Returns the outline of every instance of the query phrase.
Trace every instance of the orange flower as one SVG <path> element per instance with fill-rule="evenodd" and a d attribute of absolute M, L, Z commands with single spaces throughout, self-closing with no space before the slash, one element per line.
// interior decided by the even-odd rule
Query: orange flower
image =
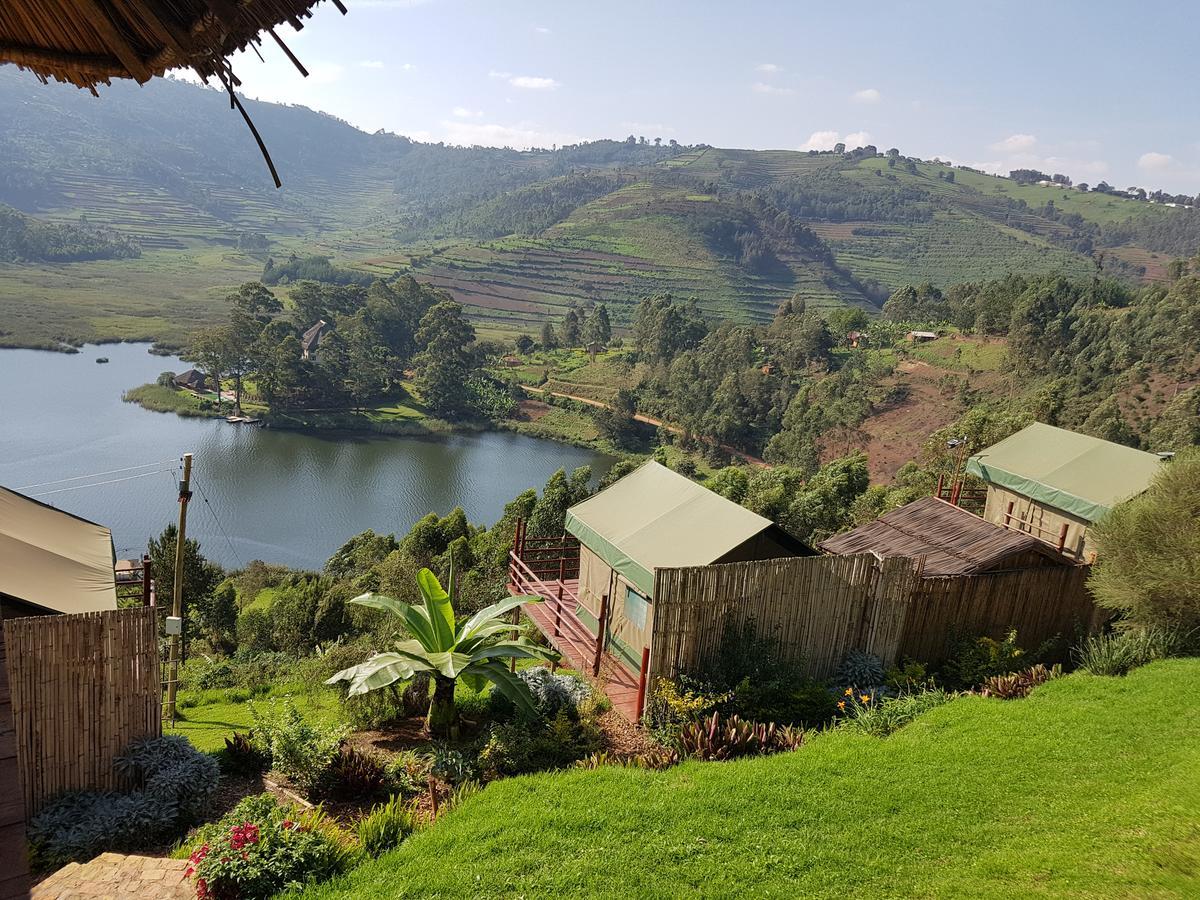
<path fill-rule="evenodd" d="M 838 701 L 837 706 L 839 710 L 844 711 L 845 709 L 845 705 L 846 705 L 844 701 Z"/>
<path fill-rule="evenodd" d="M 865 694 L 860 694 L 860 701 L 865 704 L 870 701 L 869 695 Z"/>
<path fill-rule="evenodd" d="M 852 696 L 853 692 L 852 688 L 848 687 L 847 687 L 844 692 L 845 697 L 846 696 Z"/>

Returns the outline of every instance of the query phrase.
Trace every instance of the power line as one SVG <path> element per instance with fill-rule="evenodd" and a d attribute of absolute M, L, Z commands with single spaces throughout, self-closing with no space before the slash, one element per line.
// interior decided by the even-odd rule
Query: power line
<path fill-rule="evenodd" d="M 174 471 L 170 469 L 165 470 L 161 469 L 153 471 L 125 477 L 98 482 L 76 485 L 51 491 L 38 492 L 30 495 L 36 497 L 46 496 L 63 492 L 118 483 L 139 478 L 156 475 L 165 471 Z"/>
<path fill-rule="evenodd" d="M 214 508 L 207 497 L 198 479 L 193 475 L 192 481 L 196 488 L 199 492 L 205 505 L 212 517 L 218 529 L 226 541 L 234 558 L 240 567 L 245 567 L 229 535 L 224 528 Z"/>
<path fill-rule="evenodd" d="M 157 466 L 176 462 L 172 459 L 150 463 L 90 474 L 77 476 L 48 482 L 33 484 L 13 489 L 19 491 L 25 491 L 33 488 L 49 486 L 98 477 Z"/>

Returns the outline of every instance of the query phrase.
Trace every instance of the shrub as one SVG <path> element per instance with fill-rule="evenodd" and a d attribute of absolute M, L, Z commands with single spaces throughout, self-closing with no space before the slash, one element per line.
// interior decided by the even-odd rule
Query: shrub
<path fill-rule="evenodd" d="M 1136 629 L 1089 637 L 1075 651 L 1075 660 L 1079 668 L 1096 675 L 1113 676 L 1123 676 L 1133 669 L 1156 659 L 1166 658 L 1186 652 L 1193 648 L 1197 632 L 1183 632 L 1173 629 L 1152 627 L 1144 629 Z"/>
<path fill-rule="evenodd" d="M 848 652 L 839 667 L 835 683 L 842 687 L 870 688 L 883 684 L 886 676 L 885 669 L 881 659 L 876 655 L 856 649 Z"/>
<path fill-rule="evenodd" d="M 395 684 L 385 688 L 361 694 L 344 696 L 341 701 L 341 709 L 350 727 L 355 731 L 377 729 L 408 716 L 408 711 L 401 692 Z"/>
<path fill-rule="evenodd" d="M 589 684 L 577 676 L 553 673 L 543 665 L 522 669 L 516 675 L 529 688 L 537 715 L 547 720 L 556 716 L 564 708 L 573 714 L 578 713 L 579 705 L 592 696 L 593 692 Z M 492 691 L 489 696 L 489 705 L 495 718 L 507 718 L 515 713 L 515 706 L 509 698 L 497 691 Z"/>
<path fill-rule="evenodd" d="M 530 720 L 524 719 L 493 725 L 479 757 L 480 766 L 489 778 L 536 772 L 568 766 L 598 749 L 602 742 L 601 733 L 590 717 L 570 714 L 567 707 L 561 707 L 550 720 Z"/>
<path fill-rule="evenodd" d="M 1131 622 L 1141 627 L 1171 627 L 1189 630 L 1200 628 L 1200 574 L 1194 562 L 1200 555 L 1200 448 L 1180 452 L 1169 464 L 1163 465 L 1148 491 L 1113 508 L 1094 528 L 1098 559 L 1087 582 L 1100 605 L 1120 611 Z"/>
<path fill-rule="evenodd" d="M 264 900 L 288 888 L 326 879 L 347 869 L 358 860 L 358 849 L 348 835 L 336 828 L 319 809 L 296 813 L 279 805 L 273 796 L 265 794 L 245 799 L 219 821 L 199 829 L 193 842 L 186 875 L 194 879 L 199 900 Z"/>
<path fill-rule="evenodd" d="M 988 637 L 952 639 L 950 654 L 941 666 L 939 682 L 950 689 L 967 690 L 980 686 L 990 677 L 1019 671 L 1027 667 L 1029 661 L 1023 649 L 1017 645 L 1017 635 L 1015 630 L 1008 633 L 1001 642 Z"/>
<path fill-rule="evenodd" d="M 393 757 L 386 765 L 386 774 L 388 791 L 410 797 L 416 796 L 424 791 L 431 764 L 430 760 L 408 749 Z"/>
<path fill-rule="evenodd" d="M 884 685 L 890 691 L 896 694 L 910 693 L 933 687 L 933 680 L 928 673 L 925 665 L 910 659 L 905 659 L 901 665 L 890 668 L 885 676 Z"/>
<path fill-rule="evenodd" d="M 780 725 L 791 725 L 802 724 L 809 727 L 816 727 L 832 719 L 836 713 L 835 698 L 824 684 L 812 678 L 803 678 L 793 683 L 770 681 L 763 683 L 754 683 L 747 679 L 735 689 L 732 699 L 722 707 L 752 721 L 771 722 Z"/>
<path fill-rule="evenodd" d="M 429 771 L 433 776 L 453 785 L 459 785 L 477 779 L 479 772 L 478 761 L 459 749 L 443 744 L 435 744 L 429 758 Z"/>
<path fill-rule="evenodd" d="M 878 737 L 886 737 L 909 723 L 922 714 L 950 701 L 955 695 L 939 689 L 887 698 L 874 702 L 868 695 L 852 696 L 847 708 L 848 716 L 843 721 L 843 726 Z"/>
<path fill-rule="evenodd" d="M 1020 699 L 1028 696 L 1033 689 L 1051 679 L 1062 676 L 1061 666 L 1056 665 L 1049 669 L 1040 663 L 1022 672 L 992 676 L 983 683 L 982 696 L 1003 699 Z"/>
<path fill-rule="evenodd" d="M 790 728 L 783 731 L 774 724 L 747 722 L 734 715 L 722 721 L 719 713 L 715 712 L 704 722 L 693 722 L 680 731 L 677 742 L 681 755 L 705 761 L 720 761 L 746 756 L 769 754 L 784 749 L 797 749 L 803 741 L 803 732 Z"/>
<path fill-rule="evenodd" d="M 265 712 L 256 704 L 251 704 L 251 711 L 254 722 L 254 733 L 260 749 L 270 753 L 273 766 L 306 794 L 317 791 L 339 751 L 345 734 L 344 725 L 320 726 L 307 722 L 289 699 L 283 699 L 281 706 L 271 699 Z"/>
<path fill-rule="evenodd" d="M 50 802 L 31 822 L 27 833 L 37 867 L 58 867 L 72 860 L 86 861 L 104 850 L 132 850 L 173 837 L 200 815 L 219 783 L 219 771 L 215 759 L 194 749 L 187 739 L 174 735 L 137 741 L 114 761 L 114 767 L 138 786 L 131 792 L 69 792 Z"/>
<path fill-rule="evenodd" d="M 376 806 L 357 823 L 355 831 L 361 849 L 367 856 L 374 858 L 399 846 L 417 827 L 416 809 L 401 796 L 393 794 L 387 802 Z"/>
<path fill-rule="evenodd" d="M 324 796 L 342 800 L 378 796 L 385 793 L 388 783 L 388 773 L 385 765 L 378 757 L 349 746 L 342 746 L 325 772 L 320 789 Z"/>
<path fill-rule="evenodd" d="M 644 720 L 654 734 L 672 736 L 684 726 L 704 717 L 731 697 L 731 692 L 714 692 L 710 686 L 682 675 L 677 681 L 661 678 L 656 683 L 647 704 Z"/>
<path fill-rule="evenodd" d="M 271 764 L 270 756 L 255 742 L 253 733 L 234 732 L 230 737 L 226 738 L 224 751 L 220 755 L 220 761 L 223 769 L 230 774 L 243 776 L 260 774 Z"/>

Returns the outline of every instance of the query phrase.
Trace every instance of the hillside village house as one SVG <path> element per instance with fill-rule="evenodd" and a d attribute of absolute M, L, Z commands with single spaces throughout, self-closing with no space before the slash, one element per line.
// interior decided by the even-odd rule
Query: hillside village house
<path fill-rule="evenodd" d="M 207 378 L 203 373 L 196 369 L 192 368 L 185 371 L 174 376 L 172 380 L 176 387 L 192 391 L 198 393 L 204 393 L 207 389 Z"/>
<path fill-rule="evenodd" d="M 114 573 L 115 555 L 111 533 L 108 528 L 51 507 L 11 490 L 0 488 L 0 610 L 3 619 L 37 615 L 92 612 L 117 609 L 116 581 Z"/>
<path fill-rule="evenodd" d="M 931 331 L 911 331 L 906 334 L 906 338 L 909 342 L 916 343 L 922 343 L 937 340 L 939 336 L 937 332 Z"/>
<path fill-rule="evenodd" d="M 1036 422 L 968 459 L 965 471 L 983 480 L 988 487 L 983 516 L 988 522 L 1027 533 L 1057 547 L 1077 560 L 1090 560 L 1096 551 L 1089 528 L 1114 506 L 1147 490 L 1164 462 L 1160 456 L 1104 440 Z"/>

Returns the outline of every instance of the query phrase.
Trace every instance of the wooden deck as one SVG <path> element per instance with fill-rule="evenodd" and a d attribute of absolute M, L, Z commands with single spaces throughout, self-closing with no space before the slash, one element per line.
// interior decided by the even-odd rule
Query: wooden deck
<path fill-rule="evenodd" d="M 578 596 L 578 578 L 570 578 L 547 580 L 540 578 L 514 552 L 510 562 L 509 592 L 515 596 L 526 595 L 539 597 L 540 601 L 527 603 L 521 608 L 563 658 L 565 664 L 587 676 L 603 690 L 619 713 L 632 723 L 639 719 L 639 676 L 600 647 L 597 635 L 577 616 Z"/>

